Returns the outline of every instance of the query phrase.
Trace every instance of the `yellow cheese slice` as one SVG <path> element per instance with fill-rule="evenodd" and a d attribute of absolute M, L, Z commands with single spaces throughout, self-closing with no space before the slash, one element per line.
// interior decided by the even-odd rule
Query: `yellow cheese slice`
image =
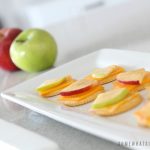
<path fill-rule="evenodd" d="M 97 95 L 103 92 L 104 91 L 99 91 L 83 99 L 78 101 L 76 100 L 65 100 L 59 101 L 65 105 L 73 107 L 76 106 L 82 105 L 90 102 L 96 99 Z"/>

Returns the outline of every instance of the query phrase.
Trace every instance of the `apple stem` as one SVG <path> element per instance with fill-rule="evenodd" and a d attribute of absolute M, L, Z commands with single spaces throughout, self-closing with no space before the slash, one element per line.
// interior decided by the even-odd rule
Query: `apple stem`
<path fill-rule="evenodd" d="M 25 42 L 25 40 L 16 40 L 16 42 L 21 43 Z"/>

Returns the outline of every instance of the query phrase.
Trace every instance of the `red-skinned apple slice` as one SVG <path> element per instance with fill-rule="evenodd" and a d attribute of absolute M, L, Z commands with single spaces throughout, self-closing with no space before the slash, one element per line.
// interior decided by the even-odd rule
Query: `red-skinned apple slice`
<path fill-rule="evenodd" d="M 83 92 L 88 91 L 90 88 L 91 90 L 91 87 L 97 84 L 97 81 L 91 80 L 84 79 L 77 81 L 68 87 L 61 91 L 60 95 L 65 96 L 69 96 L 79 94 Z"/>
<path fill-rule="evenodd" d="M 122 81 L 118 80 L 120 83 L 132 85 L 140 85 L 140 82 L 138 81 Z"/>
<path fill-rule="evenodd" d="M 144 78 L 146 71 L 143 69 L 140 69 L 136 70 L 127 72 L 121 73 L 117 76 L 117 81 L 118 81 L 124 84 L 136 85 L 140 85 L 142 82 Z"/>

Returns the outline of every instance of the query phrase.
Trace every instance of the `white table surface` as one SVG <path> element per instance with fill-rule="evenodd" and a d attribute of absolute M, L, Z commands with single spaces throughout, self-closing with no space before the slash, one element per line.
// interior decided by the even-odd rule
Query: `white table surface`
<path fill-rule="evenodd" d="M 46 138 L 30 131 L 21 127 L 18 126 L 14 124 L 1 119 L 0 120 L 0 149 L 7 150 L 42 150 L 60 150 L 58 145 L 54 142 L 53 141 Z M 6 131 L 7 128 L 7 133 Z"/>
<path fill-rule="evenodd" d="M 88 16 L 82 16 L 81 18 L 77 18 L 71 22 L 62 24 L 61 26 L 49 27 L 48 29 L 54 36 L 59 46 L 59 52 L 58 59 L 56 64 L 57 66 L 100 48 L 119 48 L 135 50 L 142 51 L 150 51 L 150 24 L 148 4 L 150 4 L 150 1 L 146 0 L 142 1 L 138 0 L 134 1 L 129 4 L 122 6 L 122 8 L 118 7 L 118 9 L 112 8 L 112 12 L 104 12 L 106 11 L 101 12 L 93 12 L 89 15 L 91 19 L 90 21 Z M 60 147 L 64 150 L 98 150 L 102 149 L 107 150 L 123 150 L 127 149 L 118 145 L 108 141 L 83 132 L 63 124 L 55 121 L 47 117 L 32 111 L 16 104 L 1 99 L 0 104 L 0 118 L 1 118 L 44 136 L 58 143 Z M 17 72 L 11 73 L 0 70 L 0 91 L 35 76 L 36 74 L 30 74 L 23 72 Z M 96 25 L 99 23 L 95 20 L 99 20 L 102 22 L 101 27 Z M 87 25 L 84 24 L 91 21 L 91 23 Z M 122 11 L 126 12 L 121 16 Z M 112 18 L 116 18 L 114 23 Z M 80 32 L 84 29 L 84 33 Z M 116 15 L 112 14 L 113 11 Z M 135 7 L 136 4 L 139 7 Z M 92 33 L 90 29 L 90 28 L 92 28 Z M 99 13 L 99 15 L 94 14 Z M 99 19 L 95 18 L 98 17 Z M 7 128 L 6 131 L 7 134 Z"/>

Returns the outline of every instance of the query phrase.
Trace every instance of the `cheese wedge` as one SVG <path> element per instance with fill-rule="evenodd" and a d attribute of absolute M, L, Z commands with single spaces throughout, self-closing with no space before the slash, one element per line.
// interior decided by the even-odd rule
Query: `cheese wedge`
<path fill-rule="evenodd" d="M 104 91 L 104 89 L 101 85 L 97 85 L 91 88 L 91 89 L 85 92 L 78 94 L 70 96 L 62 96 L 60 95 L 58 99 L 60 100 L 60 102 L 66 105 L 71 106 L 75 106 L 87 103 L 94 100 L 98 94 Z"/>
<path fill-rule="evenodd" d="M 95 80 L 99 81 L 99 84 L 105 84 L 111 82 L 115 80 L 117 75 L 120 73 L 125 71 L 124 68 L 123 68 L 119 66 L 115 66 L 114 68 L 115 69 L 107 72 L 108 74 L 104 76 L 102 77 L 104 78 L 95 78 L 97 77 L 94 78 L 92 74 L 85 77 L 86 78 L 92 80 L 94 79 Z"/>
<path fill-rule="evenodd" d="M 136 93 L 132 94 L 127 97 L 121 101 L 113 105 L 109 106 L 99 109 L 92 109 L 91 107 L 90 111 L 95 114 L 103 116 L 111 116 L 119 114 L 127 111 L 135 107 L 141 103 L 142 102 L 142 98 L 139 93 Z"/>
<path fill-rule="evenodd" d="M 135 116 L 137 120 L 139 125 L 147 127 L 150 127 L 150 102 L 149 102 L 140 109 L 134 113 Z"/>

